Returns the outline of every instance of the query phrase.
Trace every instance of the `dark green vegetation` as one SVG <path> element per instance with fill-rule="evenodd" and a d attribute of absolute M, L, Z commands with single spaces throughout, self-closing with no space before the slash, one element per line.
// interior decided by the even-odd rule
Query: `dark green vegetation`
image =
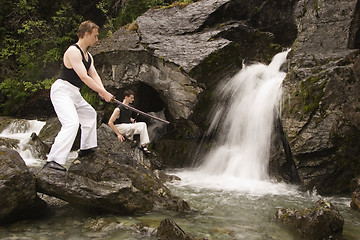
<path fill-rule="evenodd" d="M 130 0 L 126 1 L 106 0 L 98 0 L 89 2 L 85 4 L 79 0 L 48 1 L 42 0 L 0 0 L 0 94 L 0 114 L 18 116 L 27 100 L 49 89 L 56 77 L 62 60 L 62 55 L 68 46 L 77 41 L 76 30 L 81 21 L 89 19 L 101 26 L 100 38 L 110 35 L 119 27 L 132 22 L 140 15 L 150 8 L 158 6 L 170 6 L 177 3 L 173 0 Z M 87 99 L 98 108 L 101 102 L 91 91 L 85 89 Z M 184 0 L 180 3 L 189 3 L 193 1 Z"/>

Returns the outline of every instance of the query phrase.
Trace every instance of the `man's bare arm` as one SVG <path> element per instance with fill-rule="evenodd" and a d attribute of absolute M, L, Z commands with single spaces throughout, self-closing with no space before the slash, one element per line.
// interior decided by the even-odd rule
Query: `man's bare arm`
<path fill-rule="evenodd" d="M 108 122 L 108 124 L 110 127 L 114 132 L 116 134 L 119 141 L 122 142 L 125 140 L 124 136 L 119 132 L 114 123 L 116 122 L 114 121 L 120 117 L 120 110 L 119 108 L 115 108 L 115 109 L 112 114 Z"/>

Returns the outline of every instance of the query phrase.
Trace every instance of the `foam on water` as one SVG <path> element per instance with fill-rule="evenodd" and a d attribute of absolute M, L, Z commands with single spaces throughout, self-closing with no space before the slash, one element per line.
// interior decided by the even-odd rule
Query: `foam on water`
<path fill-rule="evenodd" d="M 31 138 L 31 134 L 34 133 L 38 134 L 45 124 L 45 122 L 36 120 L 16 120 L 12 122 L 1 132 L 0 137 L 4 138 L 15 139 L 19 141 L 19 144 L 14 148 L 20 155 L 28 166 L 35 166 L 43 164 L 43 159 L 39 159 L 36 155 L 35 157 L 31 150 L 31 146 L 28 144 Z"/>

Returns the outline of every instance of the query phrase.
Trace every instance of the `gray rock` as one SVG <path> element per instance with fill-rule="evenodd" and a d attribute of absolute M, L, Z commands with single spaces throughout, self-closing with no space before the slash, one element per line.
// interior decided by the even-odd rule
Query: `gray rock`
<path fill-rule="evenodd" d="M 301 236 L 307 239 L 342 239 L 342 235 L 344 222 L 343 218 L 335 207 L 330 203 L 324 199 L 320 199 L 313 207 L 301 210 L 287 209 L 279 209 L 276 214 L 276 218 L 284 224 L 300 233 Z"/>
<path fill-rule="evenodd" d="M 40 199 L 37 195 L 34 175 L 29 170 L 20 156 L 16 151 L 1 147 L 0 150 L 0 195 L 1 195 L 0 202 L 0 223 L 9 223 L 18 220 L 27 218 L 38 217 L 45 212 L 40 209 L 46 207 L 46 203 Z"/>
<path fill-rule="evenodd" d="M 170 191 L 151 170 L 152 166 L 150 160 L 138 149 L 132 149 L 129 142 L 120 143 L 105 125 L 98 130 L 99 146 L 96 152 L 77 159 L 71 164 L 67 172 L 60 171 L 47 168 L 42 169 L 37 175 L 37 187 L 38 191 L 64 200 L 77 207 L 104 212 L 128 214 L 135 214 L 144 213 L 150 211 L 156 207 L 169 209 L 177 211 L 183 211 L 190 210 L 189 205 L 183 200 L 173 195 Z"/>
<path fill-rule="evenodd" d="M 316 188 L 320 194 L 330 194 L 348 192 L 351 179 L 360 174 L 359 169 L 355 167 L 360 164 L 359 159 L 360 149 L 358 145 L 358 139 L 360 135 L 360 114 L 358 108 L 360 91 L 359 56 L 360 51 L 349 49 L 348 43 L 350 41 L 357 1 L 343 0 L 329 3 L 324 1 L 298 1 L 296 8 L 296 18 L 298 29 L 298 37 L 289 56 L 289 68 L 288 75 L 284 82 L 284 93 L 282 119 L 284 130 L 288 138 L 293 156 L 302 184 L 303 189 L 311 189 Z"/>

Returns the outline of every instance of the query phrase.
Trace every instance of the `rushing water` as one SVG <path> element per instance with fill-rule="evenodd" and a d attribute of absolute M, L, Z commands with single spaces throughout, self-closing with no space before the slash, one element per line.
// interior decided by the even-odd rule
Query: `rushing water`
<path fill-rule="evenodd" d="M 272 181 L 267 174 L 267 168 L 269 157 L 269 145 L 273 121 L 278 109 L 281 95 L 281 84 L 286 74 L 278 70 L 285 60 L 287 52 L 277 54 L 269 66 L 261 64 L 246 66 L 233 78 L 218 89 L 220 101 L 214 112 L 209 132 L 215 132 L 218 136 L 216 146 L 204 159 L 201 165 L 193 169 L 185 169 L 169 172 L 180 177 L 181 181 L 172 182 L 167 185 L 174 194 L 186 200 L 195 211 L 184 214 L 162 210 L 158 210 L 142 216 L 94 216 L 84 215 L 71 208 L 58 208 L 57 213 L 44 219 L 26 220 L 7 226 L 0 227 L 0 239 L 51 239 L 55 237 L 65 239 L 156 239 L 153 232 L 163 218 L 171 218 L 186 232 L 195 236 L 210 239 L 283 240 L 302 239 L 275 220 L 275 214 L 278 208 L 288 208 L 301 209 L 313 206 L 320 197 L 316 192 L 300 192 L 296 186 Z M 350 196 L 332 196 L 326 198 L 338 209 L 345 220 L 344 240 L 360 240 L 360 214 L 350 208 Z M 39 132 L 44 123 L 33 123 L 25 130 L 13 130 L 19 127 L 12 126 L 0 135 L 4 137 L 13 137 L 21 140 L 18 150 L 28 165 L 36 165 L 41 159 L 31 159 L 23 153 L 31 132 Z"/>
<path fill-rule="evenodd" d="M 251 181 L 268 180 L 268 173 L 267 169 L 269 158 L 271 135 L 273 127 L 274 117 L 277 113 L 281 96 L 281 84 L 286 75 L 285 73 L 279 70 L 282 64 L 285 62 L 288 51 L 277 54 L 269 66 L 260 63 L 245 67 L 229 81 L 218 87 L 217 91 L 219 104 L 215 109 L 209 131 L 215 131 L 218 137 L 218 142 L 212 151 L 205 157 L 205 161 L 197 170 L 203 174 L 218 176 L 225 179 L 231 177 L 237 181 L 241 178 L 241 183 L 249 180 Z"/>
<path fill-rule="evenodd" d="M 42 160 L 32 151 L 28 144 L 29 143 L 31 134 L 34 133 L 38 134 L 45 124 L 45 122 L 34 120 L 14 120 L 1 132 L 0 137 L 3 138 L 15 139 L 19 141 L 19 143 L 14 149 L 18 152 L 25 162 L 28 165 L 32 166 L 41 164 Z"/>

